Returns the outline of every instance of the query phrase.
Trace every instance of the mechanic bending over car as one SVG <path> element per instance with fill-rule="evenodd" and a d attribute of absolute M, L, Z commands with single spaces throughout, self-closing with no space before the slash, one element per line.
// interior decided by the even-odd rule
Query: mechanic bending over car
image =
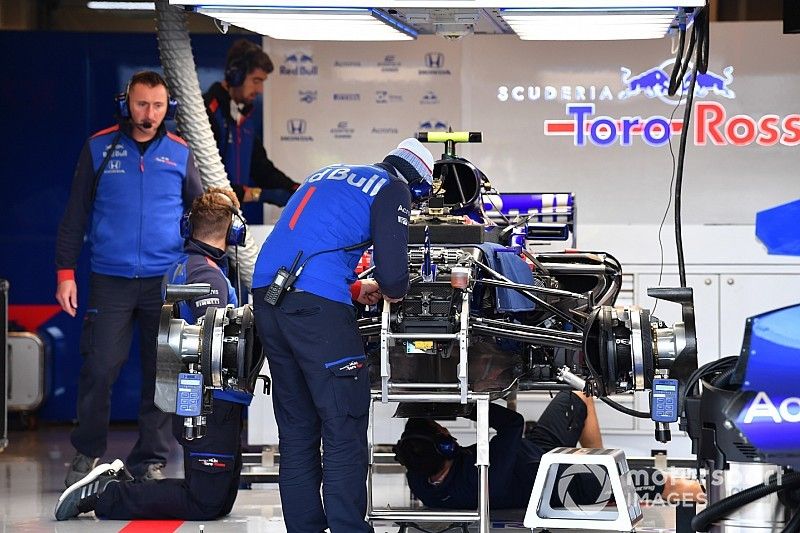
<path fill-rule="evenodd" d="M 405 139 L 380 162 L 369 165 L 331 165 L 312 173 L 292 197 L 258 255 L 253 281 L 254 314 L 258 333 L 267 355 L 273 383 L 273 406 L 279 431 L 280 466 L 279 485 L 287 533 L 311 533 L 330 529 L 331 533 L 352 533 L 373 531 L 365 519 L 367 503 L 366 481 L 368 462 L 366 434 L 370 401 L 370 383 L 363 341 L 357 327 L 352 299 L 362 303 L 373 303 L 382 296 L 395 301 L 408 292 L 408 227 L 412 199 L 431 194 L 434 157 L 417 139 Z M 354 269 L 369 243 L 373 242 L 374 280 L 355 281 Z M 320 439 L 324 447 L 320 457 Z M 285 291 L 292 284 L 296 290 Z"/>
<path fill-rule="evenodd" d="M 229 514 L 237 495 L 242 464 L 241 455 L 242 410 L 252 401 L 253 393 L 234 390 L 214 391 L 213 412 L 207 416 L 207 433 L 201 438 L 186 440 L 183 435 L 183 416 L 172 416 L 173 432 L 184 449 L 184 479 L 166 479 L 155 481 L 133 482 L 120 460 L 97 466 L 83 479 L 69 487 L 61 496 L 55 510 L 57 520 L 65 520 L 93 510 L 98 518 L 125 520 L 144 519 L 212 520 Z M 211 308 L 237 305 L 237 297 L 226 275 L 227 263 L 226 245 L 242 245 L 244 241 L 244 225 L 238 214 L 239 203 L 232 190 L 211 189 L 194 201 L 191 212 L 181 222 L 181 233 L 186 238 L 183 256 L 171 266 L 164 277 L 165 284 L 208 283 L 211 287 L 210 294 L 179 303 L 180 317 L 192 325 Z"/>
<path fill-rule="evenodd" d="M 489 442 L 489 504 L 492 509 L 527 508 L 542 454 L 558 447 L 574 447 L 579 443 L 586 448 L 602 448 L 602 441 L 592 398 L 580 392 L 561 391 L 556 395 L 542 414 L 534 428 L 523 436 L 524 420 L 521 414 L 494 403 L 489 404 L 489 426 L 498 432 Z M 395 459 L 406 467 L 408 485 L 414 495 L 428 507 L 458 509 L 476 509 L 478 505 L 479 474 L 476 465 L 476 445 L 461 447 L 447 429 L 430 419 L 410 418 L 401 437 L 394 447 Z M 646 469 L 648 480 L 638 480 L 634 477 L 639 495 L 644 498 L 655 499 L 704 501 L 704 493 L 699 481 L 673 478 L 653 469 Z M 595 503 L 601 490 L 599 483 L 593 478 L 570 484 L 569 494 L 579 503 Z"/>

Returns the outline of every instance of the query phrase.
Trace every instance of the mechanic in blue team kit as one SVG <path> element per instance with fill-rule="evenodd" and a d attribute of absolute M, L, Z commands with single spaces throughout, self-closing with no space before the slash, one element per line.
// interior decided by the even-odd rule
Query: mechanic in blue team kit
<path fill-rule="evenodd" d="M 372 165 L 331 165 L 310 175 L 291 199 L 259 253 L 254 272 L 253 289 L 255 320 L 273 380 L 273 405 L 279 432 L 280 465 L 279 484 L 286 529 L 290 533 L 320 532 L 328 528 L 333 533 L 351 533 L 372 531 L 365 519 L 367 458 L 366 433 L 370 395 L 369 378 L 363 344 L 357 328 L 352 302 L 375 303 L 381 296 L 393 302 L 403 297 L 408 289 L 408 226 L 412 198 L 430 195 L 434 160 L 429 150 L 414 139 L 406 139 L 380 162 Z M 354 268 L 370 242 L 373 246 L 374 280 L 355 281 Z M 319 457 L 322 440 L 324 458 Z"/>
<path fill-rule="evenodd" d="M 237 496 L 241 466 L 241 446 L 242 412 L 252 399 L 252 393 L 232 390 L 214 391 L 213 412 L 207 416 L 207 433 L 201 438 L 186 440 L 183 435 L 183 417 L 173 415 L 173 433 L 184 449 L 184 479 L 167 479 L 151 482 L 132 482 L 119 461 L 98 466 L 88 475 L 63 493 L 55 510 L 57 520 L 73 518 L 79 514 L 94 511 L 97 517 L 111 519 L 161 519 L 210 520 L 229 514 Z M 183 256 L 165 273 L 164 284 L 208 283 L 212 293 L 179 304 L 181 318 L 193 325 L 210 308 L 237 305 L 237 297 L 225 273 L 227 266 L 226 246 L 243 244 L 243 225 L 238 214 L 238 202 L 231 190 L 211 189 L 195 201 L 184 225 L 186 238 Z"/>
<path fill-rule="evenodd" d="M 253 111 L 256 98 L 263 93 L 265 81 L 274 68 L 269 56 L 257 44 L 241 38 L 231 46 L 227 56 L 224 81 L 213 84 L 203 96 L 216 142 L 232 187 L 243 204 L 243 214 L 249 224 L 263 224 L 263 202 L 283 207 L 299 185 L 278 169 L 268 157 L 261 138 L 256 133 L 256 118 Z"/>
<path fill-rule="evenodd" d="M 94 134 L 84 145 L 78 161 L 67 206 L 59 227 L 56 245 L 57 290 L 56 299 L 66 313 L 76 317 L 78 303 L 75 270 L 86 233 L 91 255 L 90 287 L 80 342 L 80 352 L 84 356 L 78 384 L 77 424 L 70 439 L 77 452 L 65 479 L 66 487 L 73 484 L 92 470 L 106 450 L 112 386 L 128 356 L 134 324 L 139 324 L 142 377 L 141 402 L 139 412 L 139 439 L 126 460 L 131 472 L 139 478 L 159 479 L 170 448 L 169 417 L 154 405 L 157 334 L 161 304 L 161 277 L 181 253 L 180 217 L 203 191 L 192 153 L 181 138 L 167 131 L 163 123 L 174 111 L 177 104 L 170 100 L 166 83 L 158 73 L 147 71 L 135 74 L 129 82 L 126 91 L 117 97 L 120 124 Z"/>
<path fill-rule="evenodd" d="M 523 416 L 494 402 L 489 405 L 489 426 L 498 432 L 489 442 L 489 504 L 492 509 L 527 508 L 542 455 L 558 447 L 575 447 L 578 443 L 587 448 L 602 448 L 602 439 L 593 400 L 581 392 L 560 391 L 553 399 L 530 431 L 526 431 Z M 413 494 L 428 507 L 458 509 L 478 509 L 479 481 L 475 445 L 461 447 L 447 429 L 430 419 L 412 418 L 406 424 L 404 432 L 394 448 L 396 460 L 407 468 L 407 482 Z M 643 468 L 633 472 L 632 479 L 641 498 L 650 499 L 704 501 L 704 494 L 699 481 L 673 477 L 651 468 Z M 567 488 L 571 500 L 581 504 L 591 504 L 608 499 L 607 489 L 594 475 L 579 473 Z M 552 504 L 555 508 L 565 503 L 553 500 Z"/>

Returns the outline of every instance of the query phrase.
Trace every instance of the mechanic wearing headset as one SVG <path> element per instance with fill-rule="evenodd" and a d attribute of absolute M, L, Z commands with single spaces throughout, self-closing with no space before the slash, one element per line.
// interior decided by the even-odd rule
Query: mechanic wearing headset
<path fill-rule="evenodd" d="M 212 520 L 229 514 L 237 495 L 242 464 L 241 447 L 242 412 L 252 399 L 252 394 L 231 390 L 214 391 L 213 412 L 207 416 L 207 433 L 201 438 L 186 440 L 183 435 L 183 417 L 173 415 L 173 433 L 184 448 L 184 479 L 168 479 L 139 483 L 131 482 L 120 461 L 99 466 L 83 479 L 66 490 L 59 500 L 54 514 L 58 520 L 73 518 L 79 514 L 94 511 L 97 517 L 111 519 L 159 519 Z M 231 190 L 211 189 L 193 202 L 192 211 L 184 217 L 182 232 L 186 238 L 183 256 L 164 275 L 164 284 L 208 283 L 211 288 L 210 294 L 179 303 L 180 317 L 192 325 L 211 308 L 237 305 L 237 297 L 226 275 L 227 262 L 226 245 L 241 245 L 244 241 L 244 225 L 238 215 L 238 201 Z"/>
<path fill-rule="evenodd" d="M 265 81 L 274 68 L 269 56 L 256 44 L 243 38 L 235 42 L 228 51 L 224 80 L 213 84 L 203 96 L 217 145 L 232 186 L 243 206 L 243 214 L 249 224 L 263 224 L 263 202 L 283 207 L 299 185 L 278 169 L 268 157 L 262 141 L 256 134 L 256 119 L 253 112 L 255 99 L 263 93 Z"/>
<path fill-rule="evenodd" d="M 489 472 L 489 504 L 492 509 L 527 508 L 542 454 L 558 447 L 575 447 L 579 441 L 585 448 L 602 448 L 602 440 L 593 401 L 581 392 L 561 391 L 556 395 L 542 414 L 534 428 L 523 437 L 524 420 L 521 414 L 494 403 L 489 404 L 489 425 L 498 432 L 489 442 L 490 463 Z M 394 448 L 396 460 L 406 467 L 408 484 L 413 494 L 429 507 L 460 509 L 474 509 L 478 508 L 479 480 L 475 446 L 461 447 L 445 428 L 430 419 L 413 418 L 408 420 L 400 440 Z M 644 469 L 647 479 L 633 478 L 640 496 L 651 499 L 659 497 L 672 500 L 676 497 L 702 502 L 704 495 L 700 484 L 693 480 L 672 478 L 653 469 Z M 570 485 L 569 494 L 579 503 L 595 503 L 601 490 L 597 480 L 588 477 Z"/>
<path fill-rule="evenodd" d="M 88 303 L 81 332 L 80 351 L 83 356 L 78 385 L 77 424 L 70 437 L 76 452 L 65 480 L 65 486 L 70 486 L 92 470 L 106 450 L 112 386 L 128 356 L 135 322 L 139 327 L 142 382 L 138 440 L 127 458 L 128 465 L 134 475 L 143 479 L 160 479 L 170 446 L 169 417 L 154 405 L 156 346 L 161 300 L 160 286 L 163 274 L 181 254 L 182 240 L 179 234 L 180 216 L 203 191 L 192 153 L 184 140 L 166 130 L 164 120 L 174 114 L 177 103 L 170 99 L 165 80 L 157 72 L 145 71 L 133 75 L 125 92 L 117 97 L 119 124 L 96 133 L 86 141 L 78 161 L 67 206 L 58 230 L 55 255 L 58 281 L 56 299 L 66 313 L 76 317 L 78 302 L 75 270 L 85 236 L 91 252 Z"/>
<path fill-rule="evenodd" d="M 310 175 L 292 198 L 258 254 L 253 281 L 254 312 L 258 333 L 266 352 L 273 381 L 273 405 L 278 426 L 281 461 L 279 484 L 285 524 L 289 533 L 321 532 L 327 528 L 333 533 L 352 533 L 372 531 L 366 520 L 366 478 L 368 461 L 366 435 L 370 397 L 370 384 L 363 343 L 356 324 L 353 302 L 374 303 L 382 296 L 393 302 L 403 297 L 408 289 L 408 227 L 412 196 L 418 199 L 430 194 L 434 161 L 430 151 L 415 139 L 406 139 L 381 162 L 371 165 L 329 165 Z M 368 244 L 373 243 L 374 279 L 354 283 L 354 269 Z M 282 291 L 280 287 L 294 284 L 294 291 Z M 323 446 L 324 460 L 320 456 L 320 439 Z"/>

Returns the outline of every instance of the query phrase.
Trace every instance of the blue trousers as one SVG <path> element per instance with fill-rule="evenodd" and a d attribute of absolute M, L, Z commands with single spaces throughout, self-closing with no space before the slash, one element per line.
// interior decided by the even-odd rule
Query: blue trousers
<path fill-rule="evenodd" d="M 212 520 L 229 514 L 237 496 L 242 465 L 241 446 L 242 413 L 244 406 L 240 404 L 216 399 L 213 412 L 207 417 L 207 434 L 202 438 L 190 440 L 183 439 L 183 417 L 173 416 L 173 433 L 184 449 L 184 479 L 170 479 L 155 481 L 116 483 L 109 484 L 97 501 L 95 512 L 99 518 L 121 520 L 146 519 Z"/>
<path fill-rule="evenodd" d="M 154 405 L 156 362 L 156 344 L 161 306 L 161 277 L 129 279 L 92 273 L 90 279 L 89 304 L 83 323 L 80 344 L 83 361 L 79 377 L 77 407 L 78 424 L 72 432 L 70 440 L 77 451 L 91 457 L 102 457 L 106 451 L 112 387 L 128 357 L 135 322 L 139 325 L 142 378 L 141 401 L 139 409 L 139 438 L 125 461 L 131 473 L 138 476 L 144 473 L 149 463 L 166 464 L 172 438 L 170 434 L 170 417 Z"/>
<path fill-rule="evenodd" d="M 369 379 L 362 341 L 356 326 L 354 307 L 304 292 L 288 293 L 278 307 L 264 303 L 265 287 L 253 290 L 255 317 L 258 333 L 265 350 L 273 382 L 272 399 L 279 432 L 280 467 L 279 486 L 287 533 L 318 533 L 330 527 L 331 533 L 352 533 L 373 531 L 365 520 L 368 455 L 366 439 L 369 405 Z"/>

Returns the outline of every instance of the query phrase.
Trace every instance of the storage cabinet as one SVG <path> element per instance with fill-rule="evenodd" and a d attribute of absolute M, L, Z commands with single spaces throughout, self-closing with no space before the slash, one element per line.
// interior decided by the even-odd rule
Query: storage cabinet
<path fill-rule="evenodd" d="M 687 284 L 694 289 L 696 321 L 698 344 L 698 364 L 702 365 L 723 356 L 739 354 L 741 347 L 746 319 L 760 313 L 800 302 L 800 274 L 743 273 L 718 272 L 712 273 L 687 275 Z M 647 295 L 647 287 L 657 286 L 658 276 L 654 274 L 636 274 L 636 304 L 652 310 L 656 302 Z M 669 324 L 680 320 L 680 306 L 667 302 L 660 302 L 654 314 Z M 679 284 L 677 275 L 664 276 L 662 285 Z"/>

